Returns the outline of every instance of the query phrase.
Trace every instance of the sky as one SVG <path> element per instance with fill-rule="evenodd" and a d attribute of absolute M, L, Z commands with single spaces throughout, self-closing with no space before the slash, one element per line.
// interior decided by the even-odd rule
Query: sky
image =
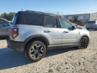
<path fill-rule="evenodd" d="M 88 13 L 97 12 L 97 0 L 0 0 L 0 13 L 7 12 L 7 13 L 11 12 L 15 12 L 23 10 L 28 10 L 39 11 L 52 13 L 67 14 L 75 14 Z"/>

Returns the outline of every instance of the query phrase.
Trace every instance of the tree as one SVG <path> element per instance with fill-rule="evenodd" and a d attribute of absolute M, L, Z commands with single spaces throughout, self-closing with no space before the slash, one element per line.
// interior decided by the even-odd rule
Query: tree
<path fill-rule="evenodd" d="M 0 15 L 1 18 L 4 18 L 10 21 L 11 21 L 13 17 L 15 14 L 14 12 L 9 12 L 11 13 L 4 13 Z"/>

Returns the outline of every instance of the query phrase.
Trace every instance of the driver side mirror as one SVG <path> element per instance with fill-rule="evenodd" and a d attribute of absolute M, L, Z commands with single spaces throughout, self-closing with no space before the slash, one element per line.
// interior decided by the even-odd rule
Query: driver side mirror
<path fill-rule="evenodd" d="M 77 28 L 75 26 L 71 26 L 69 29 L 69 30 L 73 30 Z"/>

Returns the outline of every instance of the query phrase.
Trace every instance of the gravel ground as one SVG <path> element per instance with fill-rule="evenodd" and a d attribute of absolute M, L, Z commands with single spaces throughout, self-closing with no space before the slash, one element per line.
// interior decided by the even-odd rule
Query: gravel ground
<path fill-rule="evenodd" d="M 7 47 L 7 43 L 6 40 L 1 40 L 0 43 L 0 48 L 6 48 Z"/>
<path fill-rule="evenodd" d="M 26 59 L 25 58 L 23 52 L 22 54 L 11 50 L 11 49 L 6 48 L 2 48 L 0 51 L 0 73 L 97 73 L 97 31 L 92 31 L 90 32 L 91 36 L 91 41 L 88 48 L 86 49 L 65 49 L 55 50 L 49 51 L 46 57 L 39 61 L 38 62 L 32 63 Z M 6 42 L 4 41 L 2 42 L 0 42 L 0 45 L 1 47 L 1 43 L 5 42 L 6 45 Z"/>

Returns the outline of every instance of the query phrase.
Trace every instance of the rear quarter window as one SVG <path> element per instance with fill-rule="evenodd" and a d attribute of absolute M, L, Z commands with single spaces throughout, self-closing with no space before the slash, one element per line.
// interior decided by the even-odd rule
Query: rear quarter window
<path fill-rule="evenodd" d="M 29 13 L 23 12 L 25 13 L 18 13 L 17 18 L 16 24 L 29 25 L 37 25 L 42 26 L 43 24 L 43 15 L 36 13 Z"/>

